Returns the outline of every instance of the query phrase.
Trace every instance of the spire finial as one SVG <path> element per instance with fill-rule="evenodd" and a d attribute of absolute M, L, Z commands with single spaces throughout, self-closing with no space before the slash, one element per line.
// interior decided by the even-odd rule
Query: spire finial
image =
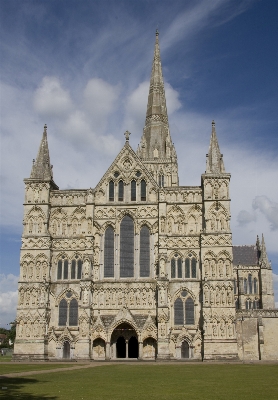
<path fill-rule="evenodd" d="M 44 132 L 46 135 L 47 131 L 47 124 L 44 124 Z"/>
<path fill-rule="evenodd" d="M 129 142 L 129 137 L 131 133 L 127 130 L 124 134 L 126 139 L 126 142 Z"/>
<path fill-rule="evenodd" d="M 157 27 L 156 29 L 156 34 L 157 38 L 159 36 L 159 32 Z"/>

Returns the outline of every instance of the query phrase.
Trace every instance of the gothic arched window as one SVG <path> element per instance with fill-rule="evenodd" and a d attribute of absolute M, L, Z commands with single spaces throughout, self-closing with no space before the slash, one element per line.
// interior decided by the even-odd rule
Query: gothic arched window
<path fill-rule="evenodd" d="M 195 321 L 194 314 L 194 302 L 190 295 L 189 295 L 187 291 L 183 290 L 175 301 L 174 304 L 174 324 L 177 325 L 194 325 Z"/>
<path fill-rule="evenodd" d="M 146 201 L 146 184 L 145 180 L 142 180 L 141 183 L 141 201 Z"/>
<path fill-rule="evenodd" d="M 159 176 L 159 187 L 164 187 L 164 176 L 165 175 L 161 174 Z"/>
<path fill-rule="evenodd" d="M 120 227 L 120 277 L 134 277 L 134 224 L 132 218 L 129 216 L 125 216 L 122 221 Z"/>
<path fill-rule="evenodd" d="M 78 259 L 77 264 L 77 279 L 81 279 L 82 273 L 82 260 L 80 259 Z"/>
<path fill-rule="evenodd" d="M 70 302 L 69 307 L 69 326 L 77 326 L 78 324 L 78 303 L 76 299 L 72 299 Z"/>
<path fill-rule="evenodd" d="M 74 258 L 71 262 L 71 279 L 75 279 L 76 275 L 76 261 Z"/>
<path fill-rule="evenodd" d="M 188 297 L 186 301 L 185 302 L 185 314 L 186 318 L 185 323 L 187 325 L 193 325 L 194 323 L 194 303 L 192 299 L 193 298 Z"/>
<path fill-rule="evenodd" d="M 66 300 L 64 299 L 62 299 L 59 304 L 59 320 L 58 325 L 61 326 L 65 326 L 67 322 L 67 313 L 68 305 Z"/>
<path fill-rule="evenodd" d="M 118 184 L 118 201 L 123 201 L 124 199 L 124 184 L 122 180 L 120 180 Z"/>
<path fill-rule="evenodd" d="M 178 254 L 174 254 L 176 255 L 171 259 L 171 278 L 182 278 L 182 259 L 178 257 L 180 256 Z"/>
<path fill-rule="evenodd" d="M 248 293 L 251 294 L 252 294 L 252 276 L 250 273 L 248 276 Z"/>
<path fill-rule="evenodd" d="M 176 263 L 175 258 L 172 258 L 171 261 L 171 278 L 175 278 L 176 276 Z"/>
<path fill-rule="evenodd" d="M 244 293 L 247 294 L 247 280 L 248 279 L 244 278 L 244 283 L 243 281 L 244 287 Z"/>
<path fill-rule="evenodd" d="M 104 243 L 104 277 L 114 277 L 114 231 L 112 227 L 110 226 L 109 225 L 105 232 Z"/>
<path fill-rule="evenodd" d="M 58 280 L 62 279 L 62 260 L 59 260 L 58 263 L 57 274 L 57 278 Z"/>
<path fill-rule="evenodd" d="M 185 260 L 185 278 L 196 278 L 197 276 L 197 261 L 195 257 L 192 257 L 192 254 L 189 254 L 189 258 L 188 256 Z"/>
<path fill-rule="evenodd" d="M 257 278 L 254 278 L 254 294 L 257 294 L 258 292 L 258 282 Z"/>
<path fill-rule="evenodd" d="M 140 277 L 149 277 L 150 273 L 150 232 L 148 227 L 147 226 L 143 226 L 140 232 Z"/>
<path fill-rule="evenodd" d="M 111 180 L 109 183 L 109 201 L 114 201 L 114 182 Z"/>
<path fill-rule="evenodd" d="M 174 307 L 174 324 L 177 325 L 183 325 L 184 323 L 184 309 L 183 302 L 180 297 L 175 300 Z"/>
<path fill-rule="evenodd" d="M 131 182 L 131 201 L 136 201 L 136 182 L 137 181 L 133 180 Z"/>
<path fill-rule="evenodd" d="M 64 268 L 63 275 L 63 279 L 68 279 L 68 261 L 66 258 L 64 261 Z"/>

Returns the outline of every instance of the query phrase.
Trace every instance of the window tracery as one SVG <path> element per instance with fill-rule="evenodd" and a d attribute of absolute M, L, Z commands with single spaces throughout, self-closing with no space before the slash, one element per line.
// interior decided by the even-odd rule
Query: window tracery
<path fill-rule="evenodd" d="M 182 290 L 179 295 L 176 299 L 174 303 L 174 324 L 177 325 L 194 325 L 195 321 L 194 314 L 194 302 L 191 296 L 186 290 Z"/>
<path fill-rule="evenodd" d="M 78 324 L 78 303 L 76 299 L 72 297 L 72 292 L 68 291 L 65 295 L 65 296 L 59 303 L 59 308 L 58 325 L 61 326 L 77 326 Z"/>
<path fill-rule="evenodd" d="M 83 278 L 82 277 L 82 267 L 83 263 L 79 255 L 76 254 L 72 260 L 68 260 L 68 258 L 64 255 L 62 255 L 59 259 L 57 263 L 57 280 L 66 280 L 70 279 L 74 280 Z"/>

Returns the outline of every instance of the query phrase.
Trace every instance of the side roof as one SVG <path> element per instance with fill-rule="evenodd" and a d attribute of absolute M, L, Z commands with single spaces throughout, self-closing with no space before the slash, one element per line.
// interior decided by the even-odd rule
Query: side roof
<path fill-rule="evenodd" d="M 259 260 L 258 259 L 258 254 L 257 247 L 253 245 L 247 245 L 243 246 L 233 246 L 232 250 L 233 252 L 233 264 L 236 265 L 257 265 Z"/>

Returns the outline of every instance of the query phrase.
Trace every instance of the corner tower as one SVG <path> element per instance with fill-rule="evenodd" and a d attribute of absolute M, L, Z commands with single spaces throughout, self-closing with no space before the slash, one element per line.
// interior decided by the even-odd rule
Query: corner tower
<path fill-rule="evenodd" d="M 234 296 L 233 273 L 232 236 L 230 228 L 230 201 L 229 190 L 230 174 L 225 172 L 223 157 L 220 151 L 215 128 L 215 122 L 212 120 L 212 130 L 208 154 L 207 153 L 206 171 L 202 176 L 203 205 L 204 211 L 203 232 L 201 236 L 202 284 L 203 300 L 203 311 L 204 359 L 237 359 L 237 346 L 235 330 L 235 309 Z"/>
<path fill-rule="evenodd" d="M 170 134 L 167 111 L 164 84 L 163 79 L 159 45 L 159 34 L 156 30 L 156 37 L 154 55 L 150 83 L 146 116 L 145 125 L 140 144 L 137 151 L 138 155 L 154 177 L 160 187 L 167 186 L 178 186 L 178 172 L 177 157 L 174 145 L 171 138 Z"/>

